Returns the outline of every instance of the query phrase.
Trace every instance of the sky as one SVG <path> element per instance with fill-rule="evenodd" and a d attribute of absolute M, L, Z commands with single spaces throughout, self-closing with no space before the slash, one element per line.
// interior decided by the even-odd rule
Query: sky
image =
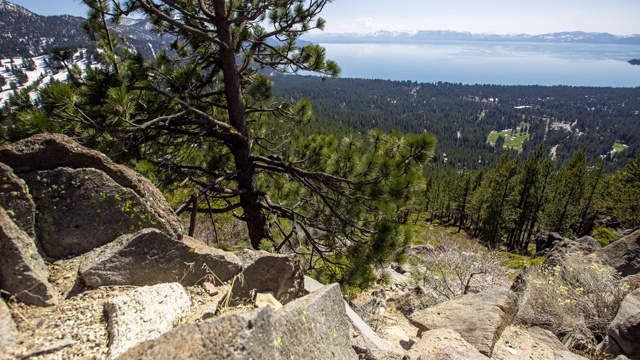
<path fill-rule="evenodd" d="M 331 33 L 358 32 L 363 33 L 385 30 L 395 31 L 408 30 L 447 30 L 483 33 L 516 34 L 516 33 L 537 34 L 566 31 L 607 32 L 618 35 L 640 34 L 640 22 L 638 18 L 640 11 L 640 0 L 632 0 L 466 0 L 335 0 L 326 6 L 321 15 L 328 22 L 324 32 Z M 8 0 L 38 14 L 45 15 L 67 14 L 81 16 L 86 16 L 86 9 L 80 0 Z"/>

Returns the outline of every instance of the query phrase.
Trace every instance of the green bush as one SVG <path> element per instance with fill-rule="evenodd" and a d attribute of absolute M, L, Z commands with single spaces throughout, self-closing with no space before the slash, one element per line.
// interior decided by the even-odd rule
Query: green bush
<path fill-rule="evenodd" d="M 604 247 L 608 245 L 614 240 L 618 237 L 617 233 L 613 230 L 605 226 L 599 226 L 592 231 L 591 236 L 599 242 L 602 247 Z"/>

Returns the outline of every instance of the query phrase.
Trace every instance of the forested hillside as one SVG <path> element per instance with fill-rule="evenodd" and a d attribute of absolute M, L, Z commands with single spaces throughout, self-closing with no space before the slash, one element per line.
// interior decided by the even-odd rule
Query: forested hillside
<path fill-rule="evenodd" d="M 474 169 L 496 164 L 504 147 L 523 152 L 528 157 L 540 144 L 561 163 L 584 146 L 590 165 L 603 156 L 616 167 L 624 166 L 640 149 L 640 88 L 607 88 L 476 85 L 444 83 L 429 84 L 412 82 L 356 79 L 328 79 L 324 81 L 313 77 L 277 76 L 274 89 L 276 95 L 289 99 L 310 98 L 318 118 L 318 126 L 311 131 L 330 131 L 336 127 L 364 133 L 373 128 L 414 133 L 431 132 L 437 136 L 438 142 L 434 161 L 458 169 Z"/>

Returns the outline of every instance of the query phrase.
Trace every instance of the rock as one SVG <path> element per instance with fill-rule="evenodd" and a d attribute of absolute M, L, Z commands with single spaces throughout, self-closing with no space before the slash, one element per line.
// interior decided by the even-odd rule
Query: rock
<path fill-rule="evenodd" d="M 272 293 L 257 293 L 256 296 L 255 303 L 256 307 L 260 308 L 269 307 L 274 308 L 272 309 L 277 310 L 283 307 L 281 303 L 274 297 Z"/>
<path fill-rule="evenodd" d="M 602 264 L 608 265 L 620 272 L 622 276 L 627 276 L 640 273 L 640 230 L 636 230 L 636 231 L 614 242 L 602 249 L 594 253 L 594 258 L 598 259 Z"/>
<path fill-rule="evenodd" d="M 204 290 L 211 296 L 217 295 L 219 292 L 218 290 L 213 283 L 209 282 L 204 282 L 202 285 Z"/>
<path fill-rule="evenodd" d="M 585 254 L 591 254 L 601 249 L 601 245 L 597 240 L 590 236 L 584 236 L 575 240 L 575 242 L 578 244 L 575 249 L 584 253 Z"/>
<path fill-rule="evenodd" d="M 48 280 L 48 274 L 43 260 L 40 256 L 32 239 L 11 220 L 3 208 L 0 208 L 0 254 L 2 254 L 2 261 L 0 261 L 0 288 L 8 293 L 16 299 L 27 304 L 41 306 L 49 306 L 57 303 L 57 294 Z"/>
<path fill-rule="evenodd" d="M 592 337 L 590 335 L 577 331 L 575 332 L 571 332 L 567 334 L 562 338 L 562 342 L 568 349 L 586 352 L 592 351 L 593 349 Z"/>
<path fill-rule="evenodd" d="M 600 226 L 604 226 L 608 228 L 613 229 L 617 231 L 624 231 L 624 229 L 622 225 L 615 215 L 601 220 L 596 221 L 596 223 Z"/>
<path fill-rule="evenodd" d="M 79 273 L 86 284 L 94 288 L 109 285 L 134 285 L 141 286 L 172 282 L 179 282 L 186 286 L 194 285 L 207 281 L 219 283 L 228 281 L 240 272 L 242 268 L 242 263 L 235 255 L 216 249 L 208 247 L 195 239 L 185 236 L 182 241 L 175 240 L 156 229 L 145 229 L 132 234 L 124 235 L 112 242 L 94 250 L 84 261 L 80 266 Z"/>
<path fill-rule="evenodd" d="M 12 168 L 16 175 L 20 177 L 27 173 L 46 170 L 52 170 L 62 167 L 66 167 L 75 169 L 90 168 L 103 172 L 110 178 L 124 188 L 129 189 L 137 194 L 157 220 L 157 228 L 179 240 L 184 232 L 181 221 L 174 213 L 158 189 L 154 186 L 152 182 L 136 172 L 124 166 L 116 164 L 103 154 L 80 145 L 67 136 L 59 134 L 39 134 L 28 138 L 0 147 L 0 161 Z"/>
<path fill-rule="evenodd" d="M 631 358 L 640 358 L 640 289 L 636 289 L 625 297 L 621 304 L 616 316 L 610 325 L 607 334 L 607 338 L 603 350 L 608 353 L 614 355 L 621 354 Z"/>
<path fill-rule="evenodd" d="M 545 265 L 550 266 L 562 265 L 567 256 L 571 254 L 580 253 L 587 255 L 591 254 L 601 249 L 601 245 L 593 238 L 589 236 L 584 236 L 584 237 L 574 240 L 565 239 L 561 241 L 556 241 L 547 258 L 544 262 Z"/>
<path fill-rule="evenodd" d="M 326 286 L 321 289 L 288 304 L 276 313 L 276 339 L 282 338 L 282 349 L 277 352 L 291 359 L 311 358 L 316 359 L 352 359 L 357 358 L 351 347 L 349 332 L 349 323 L 345 312 L 346 308 L 339 285 L 332 284 Z"/>
<path fill-rule="evenodd" d="M 343 301 L 347 316 L 353 327 L 359 336 L 358 340 L 358 345 L 371 351 L 376 352 L 388 352 L 393 349 L 382 339 L 378 335 L 347 303 Z"/>
<path fill-rule="evenodd" d="M 427 331 L 423 333 L 421 338 L 411 349 L 408 353 L 411 359 L 418 360 L 488 360 L 489 358 L 479 352 L 474 346 L 470 344 L 459 334 L 455 331 L 449 329 L 441 328 Z"/>
<path fill-rule="evenodd" d="M 403 328 L 397 325 L 392 326 L 387 326 L 382 329 L 382 333 L 385 341 L 393 345 L 396 350 L 409 350 L 416 342 L 412 339 L 410 337 Z"/>
<path fill-rule="evenodd" d="M 277 254 L 273 254 L 263 251 L 244 250 L 238 255 L 245 265 L 241 274 L 234 282 L 231 290 L 233 299 L 232 304 L 241 304 L 253 300 L 254 293 L 267 292 L 272 292 L 275 298 L 283 304 L 285 304 L 303 295 L 304 291 L 304 280 L 302 270 L 298 258 L 292 254 L 285 255 Z"/>
<path fill-rule="evenodd" d="M 539 233 L 535 236 L 536 250 L 536 254 L 546 249 L 550 249 L 553 247 L 555 242 L 563 241 L 564 239 L 560 234 L 553 232 L 548 232 L 544 231 Z"/>
<path fill-rule="evenodd" d="M 6 347 L 13 344 L 17 335 L 17 331 L 16 326 L 13 320 L 9 309 L 3 300 L 0 300 L 0 352 Z"/>
<path fill-rule="evenodd" d="M 409 281 L 408 272 L 402 273 L 397 271 L 392 267 L 388 267 L 380 272 L 379 276 L 383 278 L 386 282 L 388 279 L 388 285 L 393 285 L 406 286 Z"/>
<path fill-rule="evenodd" d="M 383 340 L 378 335 L 345 301 L 344 304 L 347 316 L 358 336 L 358 340 L 359 344 L 354 345 L 361 348 L 363 352 L 376 353 L 384 353 L 391 351 L 391 347 Z M 325 287 L 325 286 L 316 280 L 304 275 L 304 289 L 306 293 L 311 293 L 319 290 Z"/>
<path fill-rule="evenodd" d="M 108 320 L 109 342 L 109 354 L 111 358 L 115 358 L 131 347 L 143 341 L 156 339 L 162 334 L 177 326 L 189 311 L 191 303 L 190 299 L 183 287 L 178 282 L 138 288 L 127 294 L 116 297 L 106 302 L 105 307 Z"/>
<path fill-rule="evenodd" d="M 409 320 L 422 332 L 435 329 L 448 328 L 456 331 L 468 342 L 484 355 L 491 356 L 493 347 L 505 328 L 510 324 L 517 310 L 517 295 L 506 287 L 494 287 L 475 294 L 464 295 L 460 297 L 414 313 L 409 316 Z"/>
<path fill-rule="evenodd" d="M 501 337 L 495 345 L 492 357 L 493 360 L 514 360 L 525 359 L 548 360 L 586 360 L 586 358 L 570 352 L 550 331 L 537 327 L 525 328 L 511 325 L 506 328 Z"/>
<path fill-rule="evenodd" d="M 159 227 L 162 222 L 145 203 L 143 199 L 131 189 L 122 187 L 102 171 L 87 168 L 79 169 L 61 167 L 53 170 L 37 171 L 22 175 L 29 187 L 37 209 L 38 238 L 46 255 L 55 259 L 84 254 L 91 250 L 114 240 L 120 236 L 146 228 Z"/>
<path fill-rule="evenodd" d="M 19 228 L 29 236 L 35 239 L 35 219 L 36 207 L 23 180 L 16 176 L 11 168 L 0 162 L 0 206 L 6 210 L 9 216 Z"/>
<path fill-rule="evenodd" d="M 406 292 L 395 296 L 393 296 L 386 300 L 389 305 L 394 307 L 400 312 L 404 315 L 407 316 L 416 311 L 424 309 L 426 306 L 424 299 L 424 292 L 421 287 L 416 287 Z"/>
<path fill-rule="evenodd" d="M 305 275 L 303 279 L 304 283 L 304 290 L 305 294 L 308 294 L 324 287 L 325 285 L 310 277 Z"/>
<path fill-rule="evenodd" d="M 344 311 L 342 296 L 338 284 L 333 284 L 291 302 L 278 311 L 266 307 L 249 313 L 224 315 L 214 319 L 182 326 L 164 334 L 155 340 L 139 344 L 122 355 L 119 359 L 249 359 L 358 359 L 349 342 L 349 328 Z"/>

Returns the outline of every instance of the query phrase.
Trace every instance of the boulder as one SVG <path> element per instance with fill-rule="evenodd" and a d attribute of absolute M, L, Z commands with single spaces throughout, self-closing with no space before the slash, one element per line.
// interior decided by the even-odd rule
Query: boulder
<path fill-rule="evenodd" d="M 121 360 L 149 359 L 147 360 L 164 359 L 180 360 L 185 359 L 272 359 L 277 345 L 272 329 L 274 313 L 271 308 L 261 308 L 250 313 L 223 315 L 216 318 L 181 326 L 160 336 L 157 339 L 143 342 L 131 348 L 116 359 Z"/>
<path fill-rule="evenodd" d="M 117 184 L 136 193 L 150 212 L 154 214 L 157 228 L 175 238 L 181 238 L 184 231 L 180 219 L 175 215 L 159 190 L 146 178 L 125 166 L 116 164 L 103 154 L 99 152 L 80 145 L 67 136 L 59 134 L 39 134 L 28 138 L 0 147 L 0 161 L 12 168 L 15 174 L 21 178 L 25 174 L 40 171 L 52 170 L 62 167 L 77 169 L 88 168 L 95 169 L 103 172 Z"/>
<path fill-rule="evenodd" d="M 131 347 L 143 341 L 156 339 L 162 334 L 176 327 L 189 312 L 191 301 L 183 287 L 178 283 L 169 283 L 139 288 L 105 302 L 105 309 L 108 320 L 109 344 L 109 352 L 110 358 L 115 358 Z"/>
<path fill-rule="evenodd" d="M 537 327 L 526 328 L 512 325 L 506 328 L 498 342 L 496 344 L 492 356 L 492 360 L 514 360 L 525 359 L 548 360 L 586 360 L 587 358 L 575 354 L 570 351 L 558 340 L 554 334 L 547 330 Z"/>
<path fill-rule="evenodd" d="M 601 249 L 601 245 L 593 238 L 589 236 L 585 236 L 575 240 L 565 239 L 561 241 L 556 241 L 547 258 L 544 262 L 545 265 L 552 266 L 561 265 L 569 254 L 581 253 L 587 255 L 594 253 Z"/>
<path fill-rule="evenodd" d="M 232 304 L 240 304 L 253 300 L 255 293 L 271 292 L 280 303 L 285 304 L 303 295 L 304 291 L 304 277 L 298 258 L 293 254 L 284 255 L 280 254 L 274 254 L 263 251 L 245 250 L 237 254 L 245 265 L 242 272 L 238 278 L 234 280 L 231 291 L 232 295 Z"/>
<path fill-rule="evenodd" d="M 424 333 L 421 338 L 411 349 L 408 353 L 411 359 L 418 360 L 488 360 L 489 358 L 479 352 L 474 346 L 470 344 L 459 334 L 455 331 L 449 329 L 441 328 L 430 330 Z"/>
<path fill-rule="evenodd" d="M 35 239 L 35 217 L 36 207 L 23 180 L 16 176 L 11 168 L 0 162 L 0 206 L 6 210 L 9 216 L 21 230 L 31 237 Z"/>
<path fill-rule="evenodd" d="M 624 228 L 620 222 L 615 216 L 611 216 L 601 220 L 596 221 L 596 224 L 600 226 L 604 226 L 608 228 L 613 229 L 620 232 L 624 231 Z"/>
<path fill-rule="evenodd" d="M 373 352 L 380 353 L 385 353 L 391 351 L 391 347 L 382 339 L 378 335 L 352 308 L 345 300 L 344 305 L 347 316 L 353 328 L 358 335 L 357 343 L 356 345 L 364 351 L 369 353 Z M 325 287 L 325 286 L 316 280 L 307 276 L 304 276 L 304 289 L 307 294 L 317 291 Z"/>
<path fill-rule="evenodd" d="M 6 347 L 11 345 L 14 343 L 17 333 L 16 326 L 13 320 L 9 309 L 3 300 L 0 300 L 0 352 Z"/>
<path fill-rule="evenodd" d="M 310 277 L 305 275 L 303 279 L 304 283 L 303 285 L 304 287 L 304 291 L 305 295 L 315 291 L 319 290 L 325 286 L 325 285 L 314 279 Z"/>
<path fill-rule="evenodd" d="M 346 302 L 344 304 L 347 316 L 354 329 L 359 336 L 357 342 L 360 347 L 368 349 L 369 351 L 382 352 L 389 352 L 393 349 L 382 339 L 378 335 Z"/>
<path fill-rule="evenodd" d="M 0 253 L 2 257 L 0 264 L 0 288 L 7 292 L 17 300 L 28 304 L 40 306 L 49 306 L 57 303 L 57 294 L 48 280 L 48 274 L 43 260 L 39 254 L 32 238 L 18 227 L 10 218 L 3 208 L 0 208 Z"/>
<path fill-rule="evenodd" d="M 640 230 L 636 230 L 636 231 L 616 241 L 594 253 L 594 257 L 604 264 L 613 267 L 616 271 L 620 272 L 622 276 L 627 276 L 640 273 Z"/>
<path fill-rule="evenodd" d="M 604 352 L 615 355 L 621 354 L 633 359 L 640 358 L 640 289 L 636 289 L 625 297 L 614 319 L 610 325 L 602 349 Z"/>
<path fill-rule="evenodd" d="M 539 233 L 535 236 L 536 250 L 536 254 L 547 249 L 551 249 L 556 242 L 562 241 L 565 239 L 561 235 L 555 232 L 548 232 L 544 231 Z"/>
<path fill-rule="evenodd" d="M 119 359 L 156 359 L 160 358 L 175 359 L 277 359 L 281 358 L 296 359 L 358 359 L 350 344 L 349 328 L 345 313 L 341 292 L 337 284 L 333 284 L 290 302 L 278 311 L 268 307 L 255 310 L 251 313 L 223 315 L 217 318 L 182 326 L 164 334 L 155 340 L 143 342 L 124 353 Z"/>
<path fill-rule="evenodd" d="M 506 287 L 494 287 L 475 294 L 468 294 L 460 297 L 414 313 L 409 316 L 409 320 L 422 332 L 442 328 L 455 330 L 468 342 L 484 355 L 491 356 L 493 347 L 505 328 L 510 324 L 517 310 L 517 295 Z"/>
<path fill-rule="evenodd" d="M 157 229 L 149 228 L 137 232 L 133 234 L 124 235 L 112 242 L 94 250 L 81 264 L 79 270 L 80 275 L 86 284 L 94 288 L 109 285 L 134 285 L 141 286 L 172 282 L 179 282 L 185 286 L 189 286 L 208 281 L 218 284 L 230 280 L 242 270 L 242 262 L 233 254 L 209 247 L 195 239 L 185 236 L 182 241 L 175 240 Z"/>
<path fill-rule="evenodd" d="M 408 291 L 391 297 L 387 299 L 387 303 L 395 308 L 404 315 L 407 316 L 416 311 L 424 309 L 426 307 L 425 294 L 421 287 L 414 287 Z"/>
<path fill-rule="evenodd" d="M 268 292 L 269 293 L 257 293 L 256 296 L 255 301 L 255 305 L 257 308 L 270 307 L 276 310 L 277 310 L 283 307 L 283 305 L 274 297 L 272 293 Z"/>
<path fill-rule="evenodd" d="M 37 217 L 38 237 L 43 250 L 47 256 L 57 259 L 83 254 L 95 248 L 115 240 L 119 236 L 137 231 L 145 228 L 160 227 L 162 222 L 145 203 L 143 199 L 131 189 L 123 187 L 99 170 L 88 168 L 77 169 L 61 167 L 53 170 L 37 171 L 21 175 L 28 184 L 37 209 Z"/>

